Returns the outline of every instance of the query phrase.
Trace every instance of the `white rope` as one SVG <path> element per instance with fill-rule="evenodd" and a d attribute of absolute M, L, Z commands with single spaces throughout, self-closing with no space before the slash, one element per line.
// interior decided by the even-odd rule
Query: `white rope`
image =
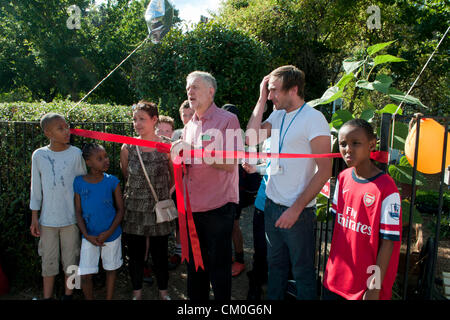
<path fill-rule="evenodd" d="M 79 101 L 67 112 L 67 117 L 71 111 L 75 108 L 86 98 L 98 87 L 111 75 L 132 55 L 151 37 L 147 36 L 131 53 L 114 68 L 107 76 L 103 79 L 92 89 Z"/>
<path fill-rule="evenodd" d="M 442 42 L 445 38 L 450 28 L 449 26 L 437 46 L 427 61 L 416 79 L 408 91 L 405 97 L 406 98 L 410 93 L 416 84 L 423 72 L 426 68 L 429 63 L 437 51 Z M 402 100 L 395 112 L 394 115 L 395 116 L 400 108 L 404 101 L 405 100 Z"/>
<path fill-rule="evenodd" d="M 433 57 L 437 51 L 439 47 L 445 38 L 450 28 L 450 27 L 448 27 L 445 33 L 439 42 L 437 46 L 426 62 L 421 71 L 408 91 L 404 98 L 406 98 L 411 92 L 424 71 Z M 391 144 L 390 143 L 392 149 L 393 144 L 395 125 L 395 117 L 397 113 L 400 109 L 404 101 L 404 99 L 403 99 L 392 116 L 392 125 Z M 390 162 L 390 155 L 389 153 L 389 159 L 388 159 Z"/>

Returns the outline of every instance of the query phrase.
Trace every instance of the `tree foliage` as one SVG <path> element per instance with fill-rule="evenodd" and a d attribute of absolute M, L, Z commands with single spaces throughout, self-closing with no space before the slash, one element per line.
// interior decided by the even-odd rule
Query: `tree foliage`
<path fill-rule="evenodd" d="M 128 1 L 124 0 L 108 1 L 99 7 L 95 7 L 92 0 L 31 1 L 25 0 L 1 1 L 0 30 L 0 46 L 4 54 L 0 63 L 1 90 L 12 90 L 26 86 L 31 92 L 34 100 L 52 101 L 55 97 L 64 98 L 68 96 L 73 100 L 77 100 L 113 69 L 140 41 L 144 40 L 148 33 L 144 18 L 145 6 L 149 1 Z M 134 93 L 129 84 L 129 73 L 132 65 L 125 64 L 92 94 L 91 101 L 113 101 L 117 103 L 130 103 L 134 98 Z M 69 29 L 66 22 L 71 18 L 67 10 L 72 4 L 80 7 L 80 29 Z"/>
<path fill-rule="evenodd" d="M 371 45 L 396 40 L 384 53 L 407 60 L 403 63 L 382 65 L 382 73 L 389 74 L 400 90 L 406 93 L 449 25 L 450 17 L 448 1 L 426 0 L 354 0 L 226 0 L 214 18 L 226 33 L 240 31 L 270 54 L 269 63 L 265 54 L 261 64 L 267 67 L 267 71 L 284 64 L 294 64 L 306 72 L 306 100 L 318 99 L 326 89 L 335 85 L 345 72 L 341 63 L 347 57 L 356 57 Z M 5 93 L 14 92 L 8 99 L 15 100 L 21 96 L 26 100 L 40 100 L 51 101 L 55 98 L 69 98 L 76 101 L 106 75 L 148 35 L 143 17 L 145 9 L 150 0 L 109 0 L 99 7 L 93 5 L 95 0 L 33 0 L 0 0 L 0 96 L 3 100 Z M 166 68 L 175 61 L 183 62 L 186 66 L 208 68 L 213 72 L 228 65 L 216 51 L 223 43 L 211 44 L 215 38 L 202 38 L 206 26 L 200 24 L 187 34 L 176 28 L 172 33 L 171 43 L 181 55 L 177 58 L 166 45 L 154 46 L 152 53 L 165 52 L 156 63 L 154 57 L 139 56 Z M 160 93 L 141 88 L 140 79 L 136 79 L 140 69 L 147 61 L 135 60 L 124 64 L 89 97 L 88 101 L 128 104 L 151 92 L 151 97 L 178 106 L 181 93 L 168 100 L 169 93 L 184 86 L 168 87 L 156 86 Z M 450 90 L 448 72 L 448 36 L 411 93 L 431 109 L 425 110 L 413 110 L 434 114 L 448 115 Z M 381 9 L 381 30 L 371 30 L 366 26 L 369 15 L 365 10 L 373 4 Z M 69 16 L 66 8 L 76 4 L 81 10 L 81 29 L 68 29 L 66 23 Z M 256 88 L 260 80 L 253 76 L 252 67 L 244 67 L 244 86 Z M 196 37 L 201 50 L 185 50 L 188 39 Z M 239 61 L 241 52 L 231 50 L 226 56 L 227 61 Z M 159 74 L 150 76 L 156 82 L 173 83 L 166 73 L 158 81 Z M 363 102 L 362 97 L 358 94 L 354 98 L 357 109 Z M 210 57 L 197 65 L 191 61 L 200 61 L 198 54 Z M 176 73 L 183 68 L 188 72 L 187 67 L 179 65 L 172 70 Z M 256 55 L 249 66 L 259 58 L 257 48 Z M 236 100 L 236 94 L 226 93 L 231 98 Z M 252 106 L 246 102 L 245 108 Z"/>
<path fill-rule="evenodd" d="M 186 98 L 186 77 L 191 71 L 198 70 L 210 72 L 216 79 L 219 86 L 214 100 L 219 107 L 226 103 L 233 103 L 241 110 L 240 117 L 241 123 L 246 124 L 257 98 L 259 85 L 262 78 L 268 71 L 269 53 L 266 47 L 249 35 L 231 28 L 225 28 L 222 24 L 212 23 L 198 25 L 194 30 L 184 33 L 179 29 L 174 29 L 157 45 L 149 43 L 135 56 L 134 61 L 133 84 L 136 88 L 140 98 L 146 98 L 161 103 L 161 109 L 179 122 L 178 108 Z"/>
<path fill-rule="evenodd" d="M 288 63 L 296 65 L 305 71 L 307 82 L 307 100 L 319 98 L 326 89 L 336 84 L 344 72 L 341 60 L 363 53 L 366 48 L 377 43 L 397 40 L 386 53 L 406 60 L 405 63 L 384 66 L 383 72 L 389 73 L 398 85 L 398 88 L 406 93 L 447 28 L 450 19 L 447 1 L 365 0 L 346 1 L 312 0 L 229 0 L 223 3 L 216 18 L 226 24 L 249 32 L 268 45 L 273 57 L 273 67 Z M 430 110 L 420 110 L 429 114 L 434 113 L 448 114 L 448 109 L 442 109 L 449 106 L 448 47 L 447 39 L 422 76 L 421 80 L 411 93 L 429 106 Z M 365 10 L 372 5 L 377 5 L 381 12 L 381 29 L 370 30 L 367 25 L 369 15 Z M 356 99 L 359 104 L 361 96 L 356 95 Z"/>

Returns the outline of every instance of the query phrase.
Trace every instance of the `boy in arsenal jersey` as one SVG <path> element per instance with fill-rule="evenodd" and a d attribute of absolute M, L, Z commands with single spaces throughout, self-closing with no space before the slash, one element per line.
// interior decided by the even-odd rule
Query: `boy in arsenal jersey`
<path fill-rule="evenodd" d="M 370 152 L 374 150 L 376 145 L 376 137 L 371 126 L 367 121 L 360 119 L 353 119 L 342 126 L 339 132 L 339 147 L 343 158 L 349 168 L 340 173 L 337 180 L 332 206 L 332 210 L 335 217 L 335 224 L 329 257 L 324 277 L 324 299 L 379 300 L 387 300 L 391 298 L 392 288 L 397 272 L 401 239 L 401 199 L 397 188 L 392 178 L 380 170 L 370 159 Z"/>

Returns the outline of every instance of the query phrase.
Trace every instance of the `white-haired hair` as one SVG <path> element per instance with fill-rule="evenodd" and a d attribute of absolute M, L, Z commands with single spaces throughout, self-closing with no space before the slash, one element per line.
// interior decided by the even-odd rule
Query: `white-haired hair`
<path fill-rule="evenodd" d="M 210 73 L 202 71 L 193 71 L 187 76 L 186 81 L 187 82 L 188 82 L 192 79 L 200 78 L 210 87 L 214 88 L 214 94 L 217 90 L 217 83 L 215 78 Z"/>

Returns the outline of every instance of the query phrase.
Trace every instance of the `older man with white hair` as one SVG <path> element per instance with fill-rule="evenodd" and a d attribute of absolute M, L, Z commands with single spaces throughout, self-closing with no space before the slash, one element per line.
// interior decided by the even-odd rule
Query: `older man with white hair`
<path fill-rule="evenodd" d="M 187 289 L 189 300 L 209 300 L 210 282 L 216 300 L 231 300 L 232 232 L 236 205 L 239 201 L 238 181 L 239 182 L 237 161 L 216 156 L 208 159 L 185 159 L 187 166 L 187 171 L 184 177 L 189 197 L 205 269 L 195 270 L 191 246 L 189 250 L 188 277 Z M 216 106 L 214 98 L 217 87 L 216 80 L 210 73 L 199 71 L 194 71 L 187 76 L 186 92 L 190 106 L 195 112 L 193 118 L 186 125 L 183 130 L 183 140 L 174 143 L 173 149 L 179 144 L 197 149 L 222 151 L 243 151 L 243 144 L 239 121 L 235 115 Z"/>

